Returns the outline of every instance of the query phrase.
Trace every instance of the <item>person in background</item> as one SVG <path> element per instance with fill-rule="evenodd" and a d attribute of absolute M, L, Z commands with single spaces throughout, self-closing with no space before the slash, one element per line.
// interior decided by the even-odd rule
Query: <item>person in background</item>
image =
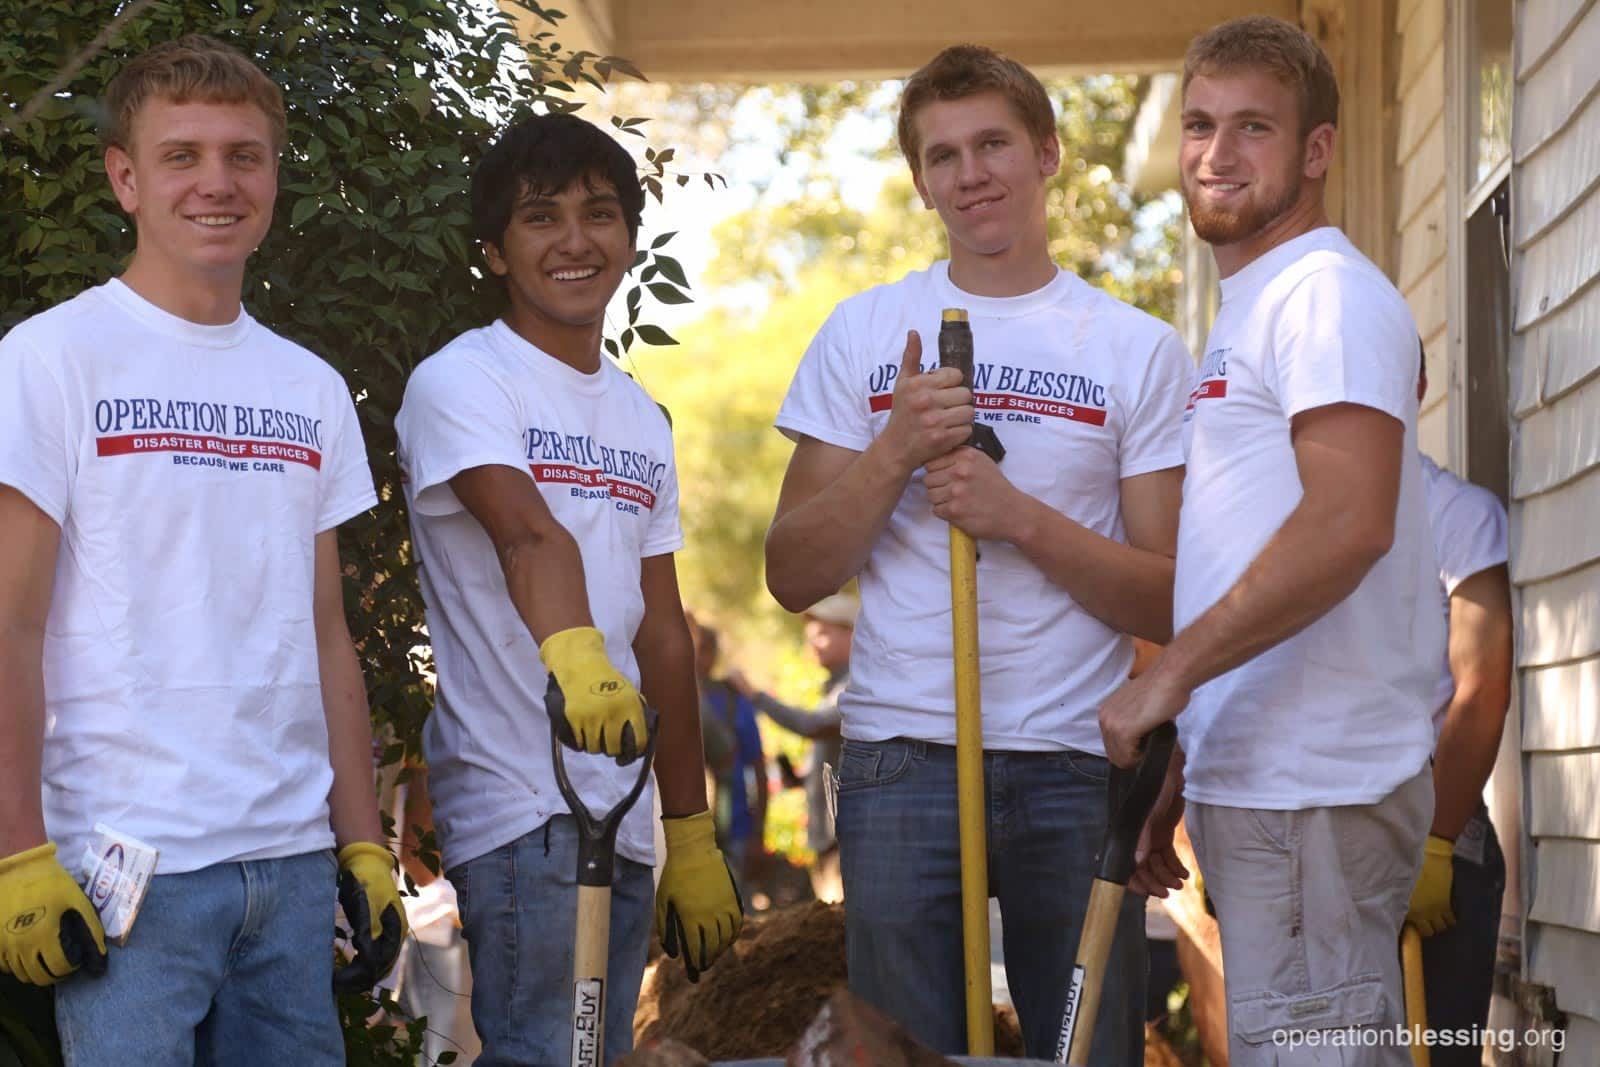
<path fill-rule="evenodd" d="M 850 655 L 859 602 L 853 595 L 842 593 L 823 598 L 804 612 L 806 644 L 819 665 L 828 672 L 820 702 L 809 710 L 784 704 L 770 694 L 752 688 L 739 672 L 730 672 L 729 680 L 749 697 L 756 709 L 780 726 L 814 742 L 803 777 L 807 801 L 807 845 L 817 856 L 810 872 L 816 898 L 829 904 L 843 899 L 832 805 L 832 785 L 827 778 L 837 770 L 841 747 L 839 697 L 848 684 Z"/>
<path fill-rule="evenodd" d="M 698 621 L 691 632 L 694 642 L 696 675 L 702 708 L 702 718 L 714 724 L 712 737 L 732 738 L 731 750 L 716 779 L 716 813 L 720 840 L 731 867 L 740 873 L 741 879 L 748 879 L 763 856 L 767 803 L 767 767 L 755 711 L 749 699 L 727 679 L 714 675 L 720 653 L 720 635 L 715 628 Z"/>
<path fill-rule="evenodd" d="M 1510 701 L 1513 672 L 1513 628 L 1508 570 L 1507 515 L 1495 494 L 1439 467 L 1429 456 L 1420 453 L 1432 537 L 1438 564 L 1438 605 L 1447 622 L 1447 652 L 1435 688 L 1434 812 L 1420 872 L 1406 915 L 1423 936 L 1424 974 L 1440 978 L 1426 982 L 1427 1020 L 1434 1031 L 1481 1029 L 1487 1025 L 1506 873 L 1503 853 L 1481 794 L 1495 762 Z M 1483 1051 L 1480 1044 L 1434 1047 L 1433 1067 L 1477 1067 Z M 1427 390 L 1426 363 L 1423 359 L 1417 389 L 1419 404 Z"/>

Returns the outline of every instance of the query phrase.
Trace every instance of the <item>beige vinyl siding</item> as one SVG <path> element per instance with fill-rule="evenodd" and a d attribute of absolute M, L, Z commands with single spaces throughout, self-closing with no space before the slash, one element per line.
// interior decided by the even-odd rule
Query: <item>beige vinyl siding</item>
<path fill-rule="evenodd" d="M 1427 350 L 1430 389 L 1419 418 L 1419 447 L 1442 464 L 1448 463 L 1449 416 L 1446 329 L 1447 299 L 1446 247 L 1448 230 L 1445 154 L 1445 0 L 1414 0 L 1396 6 L 1396 30 L 1400 38 L 1397 84 L 1398 129 L 1396 134 L 1397 198 L 1396 224 L 1397 260 L 1396 283 L 1409 304 Z"/>
<path fill-rule="evenodd" d="M 1554 990 L 1557 1007 L 1570 1018 L 1562 1063 L 1600 1063 L 1600 985 L 1591 978 L 1600 945 L 1600 590 L 1600 239 L 1600 8 L 1591 0 L 1518 0 L 1516 31 L 1517 77 L 1513 105 L 1513 324 L 1509 392 L 1514 423 L 1511 471 L 1511 573 L 1517 587 L 1519 684 L 1527 787 L 1524 820 L 1531 842 L 1532 892 L 1525 939 L 1527 977 Z"/>

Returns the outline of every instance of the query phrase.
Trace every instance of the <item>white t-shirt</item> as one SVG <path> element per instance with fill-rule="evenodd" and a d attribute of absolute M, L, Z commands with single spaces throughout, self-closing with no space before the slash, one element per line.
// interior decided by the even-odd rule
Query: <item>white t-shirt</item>
<path fill-rule="evenodd" d="M 1469 482 L 1441 468 L 1424 453 L 1420 455 L 1431 531 L 1438 565 L 1438 600 L 1448 634 L 1449 600 L 1459 584 L 1477 573 L 1508 562 L 1507 514 L 1496 496 L 1487 489 Z M 1438 734 L 1455 687 L 1446 654 L 1434 692 L 1434 733 Z"/>
<path fill-rule="evenodd" d="M 46 829 L 68 867 L 76 864 L 94 824 L 99 821 L 159 848 L 159 873 L 180 873 L 227 861 L 299 854 L 333 845 L 326 798 L 332 781 L 313 621 L 314 539 L 377 501 L 354 408 L 342 378 L 320 358 L 261 326 L 243 312 L 228 326 L 198 325 L 166 313 L 115 279 L 20 324 L 0 341 L 0 481 L 19 490 L 62 527 L 43 660 L 47 719 L 42 761 Z"/>
<path fill-rule="evenodd" d="M 923 341 L 923 370 L 936 369 L 942 308 L 967 308 L 974 340 L 977 417 L 994 426 L 1008 452 L 1000 469 L 1013 484 L 1101 536 L 1126 540 L 1119 502 L 1122 479 L 1182 465 L 1180 423 L 1191 361 L 1172 328 L 1062 271 L 1042 289 L 1016 298 L 986 298 L 962 292 L 950 282 L 947 261 L 875 288 L 840 303 L 804 354 L 776 422 L 787 433 L 862 452 L 886 426 L 908 329 L 917 329 Z M 1126 678 L 1132 659 L 1131 642 L 1086 612 L 1011 544 L 983 541 L 978 565 L 979 631 L 985 747 L 1002 750 L 1072 749 L 1103 755 L 1096 708 Z M 947 523 L 933 516 L 920 469 L 914 474 L 859 576 L 862 608 L 855 629 L 849 685 L 840 698 L 844 737 L 868 741 L 902 736 L 951 745 L 955 737 Z"/>
<path fill-rule="evenodd" d="M 1350 596 L 1296 635 L 1199 688 L 1179 722 L 1190 799 L 1212 804 L 1282 810 L 1376 802 L 1419 771 L 1431 753 L 1432 692 L 1444 640 L 1436 599 L 1437 580 L 1416 446 L 1417 335 L 1409 309 L 1395 288 L 1337 229 L 1327 226 L 1284 243 L 1222 281 L 1222 301 L 1184 418 L 1188 463 L 1180 521 L 1175 590 L 1175 627 L 1181 631 L 1229 591 L 1303 495 L 1290 434 L 1291 416 L 1340 401 L 1375 408 L 1403 422 L 1405 449 L 1393 545 Z"/>
<path fill-rule="evenodd" d="M 423 731 L 434 816 L 446 866 L 453 867 L 508 843 L 569 810 L 555 783 L 544 699 L 548 677 L 534 641 L 510 599 L 494 544 L 450 488 L 449 479 L 473 466 L 500 465 L 528 471 L 558 522 L 574 537 L 581 551 L 590 609 L 613 665 L 636 686 L 640 678 L 632 644 L 644 614 L 640 561 L 683 547 L 671 433 L 665 417 L 645 391 L 606 359 L 597 373 L 585 375 L 533 346 L 501 321 L 461 335 L 415 368 L 397 420 L 399 447 L 438 675 L 437 704 Z M 569 751 L 562 753 L 571 780 L 592 812 L 603 813 L 625 796 L 640 768 Z M 648 865 L 655 861 L 649 787 L 620 824 L 617 849 L 626 857 Z"/>

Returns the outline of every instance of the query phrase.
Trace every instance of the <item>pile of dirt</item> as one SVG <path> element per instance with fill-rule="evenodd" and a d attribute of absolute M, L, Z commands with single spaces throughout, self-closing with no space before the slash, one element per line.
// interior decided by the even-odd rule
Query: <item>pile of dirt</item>
<path fill-rule="evenodd" d="M 673 1039 L 714 1060 L 782 1057 L 806 1029 L 832 993 L 846 982 L 843 907 L 812 902 L 773 911 L 765 916 L 750 919 L 732 949 L 701 977 L 699 984 L 690 984 L 679 961 L 662 958 L 655 961 L 645 971 L 634 1027 L 636 1042 Z M 1022 1057 L 1023 1045 L 1015 1014 L 1010 1008 L 996 1007 L 996 1055 Z"/>

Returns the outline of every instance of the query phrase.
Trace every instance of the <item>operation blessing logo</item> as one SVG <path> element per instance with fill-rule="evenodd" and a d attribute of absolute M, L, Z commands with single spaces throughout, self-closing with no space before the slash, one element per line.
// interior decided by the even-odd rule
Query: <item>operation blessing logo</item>
<path fill-rule="evenodd" d="M 171 452 L 173 464 L 284 473 L 286 461 L 320 470 L 322 420 L 285 409 L 224 403 L 150 398 L 118 398 L 98 400 L 94 407 L 97 454 L 102 457 Z"/>
<path fill-rule="evenodd" d="M 565 434 L 541 427 L 529 427 L 522 435 L 525 455 L 535 481 L 544 484 L 569 484 L 572 497 L 598 500 L 613 499 L 617 510 L 637 516 L 641 507 L 651 511 L 665 480 L 667 465 L 640 451 L 601 445 L 590 435 Z"/>
<path fill-rule="evenodd" d="M 1227 356 L 1232 348 L 1222 348 L 1209 351 L 1205 355 L 1195 377 L 1196 385 L 1189 395 L 1184 414 L 1185 422 L 1192 417 L 1197 402 L 1201 400 L 1222 398 L 1227 396 Z"/>
<path fill-rule="evenodd" d="M 973 371 L 974 403 L 980 414 L 994 412 L 992 417 L 1011 422 L 1040 422 L 1040 415 L 1103 427 L 1107 417 L 1107 394 L 1104 386 L 1081 374 L 1059 371 L 1047 371 L 1003 364 L 977 363 Z M 893 401 L 893 384 L 899 373 L 898 365 L 884 362 L 872 370 L 868 384 L 870 411 L 877 412 L 891 410 Z M 920 368 L 925 372 L 937 369 L 937 362 Z"/>

